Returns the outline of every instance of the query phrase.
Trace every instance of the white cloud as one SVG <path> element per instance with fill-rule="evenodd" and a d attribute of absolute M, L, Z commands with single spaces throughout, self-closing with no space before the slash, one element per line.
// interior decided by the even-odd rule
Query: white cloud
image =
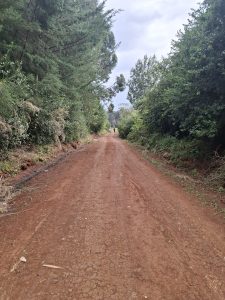
<path fill-rule="evenodd" d="M 122 0 L 108 0 L 106 4 L 106 9 L 114 8 L 124 10 L 115 17 L 115 20 L 113 30 L 115 34 L 117 42 L 122 42 L 117 52 L 118 58 L 118 64 L 112 75 L 112 82 L 116 76 L 122 73 L 128 78 L 131 69 L 139 58 L 141 58 L 146 54 L 151 55 L 155 54 L 159 57 L 167 55 L 169 52 L 172 39 L 176 39 L 176 34 L 178 30 L 182 29 L 182 25 L 187 23 L 188 18 L 192 8 L 197 8 L 199 4 L 199 0 L 191 0 L 187 1 L 181 0 Z M 126 99 L 126 92 L 116 98 L 115 103 L 117 107 L 120 102 L 124 103 Z"/>

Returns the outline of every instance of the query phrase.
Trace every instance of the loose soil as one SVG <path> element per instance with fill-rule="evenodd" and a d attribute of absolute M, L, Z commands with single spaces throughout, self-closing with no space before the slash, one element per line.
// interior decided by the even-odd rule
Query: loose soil
<path fill-rule="evenodd" d="M 120 300 L 135 299 L 194 300 L 225 300 L 225 225 L 222 218 L 213 215 L 213 210 L 201 207 L 198 201 L 186 193 L 174 182 L 158 171 L 125 143 L 113 136 L 101 138 L 77 152 L 72 152 L 55 166 L 33 178 L 11 204 L 10 213 L 0 216 L 0 300 L 7 300 L 85 299 Z"/>

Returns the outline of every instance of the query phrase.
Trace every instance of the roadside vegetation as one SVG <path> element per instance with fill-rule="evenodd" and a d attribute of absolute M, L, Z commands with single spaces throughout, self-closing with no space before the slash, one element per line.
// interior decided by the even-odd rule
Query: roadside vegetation
<path fill-rule="evenodd" d="M 109 124 L 107 115 L 101 103 L 110 101 L 115 94 L 123 90 L 125 83 L 123 75 L 118 77 L 112 87 L 107 88 L 105 84 L 117 62 L 116 50 L 117 46 L 111 27 L 113 18 L 118 12 L 114 10 L 106 10 L 104 1 L 100 3 L 94 0 L 56 0 L 52 1 L 34 0 L 0 0 L 0 149 L 1 161 L 7 159 L 12 149 L 24 147 L 24 149 L 32 148 L 31 145 L 42 145 L 55 144 L 60 147 L 62 143 L 67 143 L 80 140 L 91 133 L 97 133 L 108 128 Z M 0 168 L 3 172 L 11 169 L 8 163 L 0 162 Z"/>
<path fill-rule="evenodd" d="M 133 142 L 140 144 L 151 151 L 160 155 L 177 166 L 189 171 L 193 175 L 200 174 L 212 186 L 222 192 L 225 188 L 225 2 L 221 0 L 205 0 L 196 11 L 192 11 L 188 24 L 178 33 L 177 40 L 172 42 L 170 54 L 165 58 L 159 60 L 154 56 L 146 56 L 142 59 L 139 59 L 130 74 L 128 98 L 133 105 L 133 109 L 123 109 L 120 114 L 119 131 L 120 136 Z"/>

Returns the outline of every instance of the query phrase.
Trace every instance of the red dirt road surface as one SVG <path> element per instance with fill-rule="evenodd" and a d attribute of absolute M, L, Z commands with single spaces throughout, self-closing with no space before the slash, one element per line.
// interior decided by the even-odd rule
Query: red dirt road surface
<path fill-rule="evenodd" d="M 158 171 L 127 145 L 115 137 L 109 136 L 101 138 L 78 152 L 74 152 L 53 168 L 31 180 L 15 200 L 12 208 L 14 214 L 0 217 L 0 300 L 46 300 L 50 299 L 101 300 L 163 299 L 168 300 L 225 300 L 225 226 L 219 217 L 213 216 L 214 211 L 202 207 L 197 200 L 193 199 L 171 180 Z M 20 261 L 21 256 L 25 258 L 26 262 Z"/>

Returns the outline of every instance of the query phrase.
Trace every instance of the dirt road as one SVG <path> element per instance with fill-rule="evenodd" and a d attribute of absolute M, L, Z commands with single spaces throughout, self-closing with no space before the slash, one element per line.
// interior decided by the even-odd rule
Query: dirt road
<path fill-rule="evenodd" d="M 0 218 L 0 300 L 46 300 L 50 299 L 99 300 L 161 299 L 168 300 L 216 300 L 225 300 L 225 226 L 219 218 L 207 213 L 206 209 L 201 207 L 197 200 L 192 199 L 170 180 L 160 173 L 127 145 L 115 137 L 109 136 L 100 139 L 79 152 L 74 152 L 55 167 L 33 179 L 15 201 L 13 214 Z M 25 257 L 28 262 L 19 262 L 21 257 Z M 45 264 L 61 267 L 54 269 Z"/>

